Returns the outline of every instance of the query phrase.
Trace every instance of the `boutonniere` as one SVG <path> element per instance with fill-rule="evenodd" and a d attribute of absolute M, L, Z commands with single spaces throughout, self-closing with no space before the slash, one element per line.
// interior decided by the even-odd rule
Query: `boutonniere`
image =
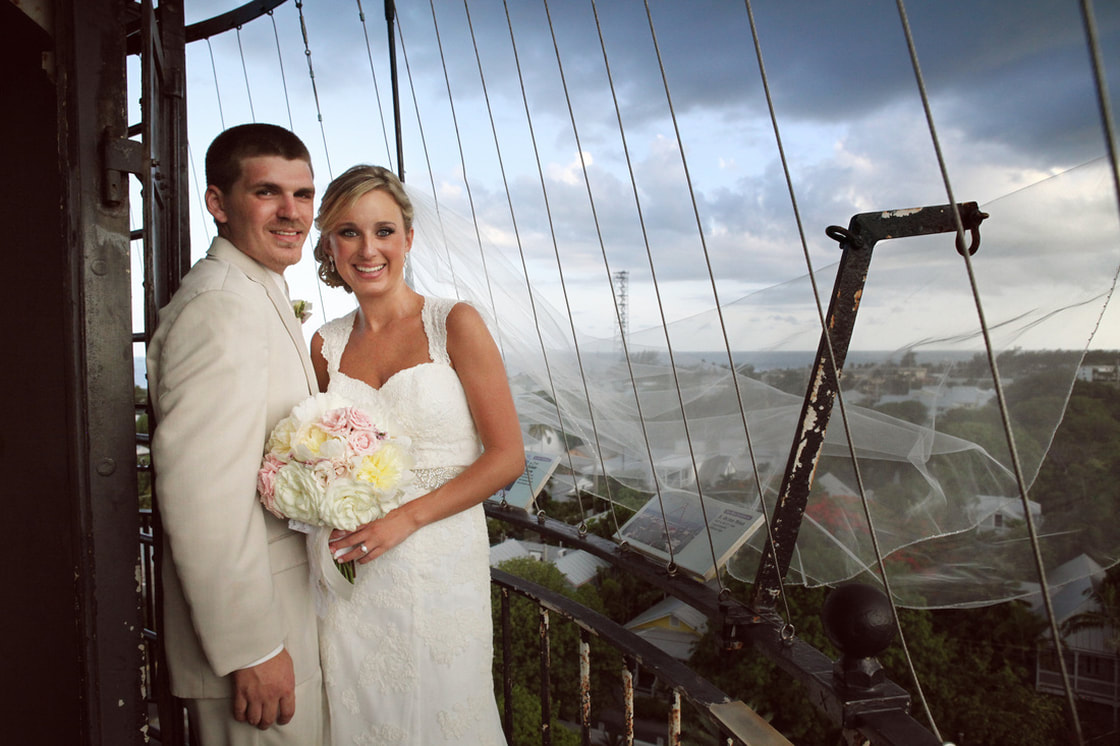
<path fill-rule="evenodd" d="M 312 315 L 312 305 L 311 301 L 301 300 L 293 300 L 292 303 L 293 310 L 297 319 L 299 320 L 301 324 L 306 322 Z"/>

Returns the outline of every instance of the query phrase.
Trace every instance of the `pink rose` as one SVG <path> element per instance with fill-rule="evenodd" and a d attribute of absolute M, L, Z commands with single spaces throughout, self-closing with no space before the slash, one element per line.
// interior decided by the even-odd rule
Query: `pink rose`
<path fill-rule="evenodd" d="M 349 412 L 349 408 L 338 408 L 326 412 L 322 417 L 319 423 L 319 427 L 326 432 L 335 436 L 345 437 L 351 428 Z"/>
<path fill-rule="evenodd" d="M 347 410 L 349 418 L 349 423 L 352 428 L 356 430 L 374 430 L 374 427 L 366 412 L 360 409 L 350 406 Z"/>
<path fill-rule="evenodd" d="M 349 461 L 345 458 L 335 458 L 331 459 L 325 459 L 318 462 L 312 467 L 312 473 L 316 481 L 323 490 L 327 489 L 331 483 L 337 478 L 348 475 L 350 466 Z"/>
<path fill-rule="evenodd" d="M 380 446 L 381 433 L 371 429 L 355 429 L 348 437 L 348 445 L 355 455 L 361 456 L 374 453 Z"/>
<path fill-rule="evenodd" d="M 275 503 L 275 479 L 277 471 L 285 464 L 270 453 L 265 455 L 257 477 L 257 488 L 261 502 L 268 511 L 280 518 L 284 517 L 277 509 Z"/>

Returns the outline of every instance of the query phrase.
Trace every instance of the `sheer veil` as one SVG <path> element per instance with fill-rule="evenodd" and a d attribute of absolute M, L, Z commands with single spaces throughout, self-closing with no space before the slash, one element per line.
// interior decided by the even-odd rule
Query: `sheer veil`
<path fill-rule="evenodd" d="M 777 386 L 773 377 L 744 364 L 735 372 L 717 356 L 678 355 L 671 365 L 661 329 L 633 333 L 624 351 L 618 341 L 577 336 L 565 314 L 535 293 L 514 240 L 487 235 L 472 221 L 437 204 L 431 195 L 409 186 L 416 212 L 410 283 L 420 292 L 471 301 L 485 316 L 502 351 L 520 415 L 527 449 L 561 456 L 551 488 L 554 498 L 576 486 L 588 498 L 584 511 L 603 515 L 614 535 L 668 559 L 692 552 L 700 575 L 712 566 L 751 582 L 767 533 L 748 517 L 771 512 L 791 447 L 811 359 L 790 354 L 787 374 L 803 373 L 800 384 Z M 870 536 L 873 528 L 898 602 L 913 607 L 970 606 L 1027 596 L 1036 589 L 1037 578 L 1021 521 L 1023 505 L 1001 441 L 946 432 L 939 420 L 951 396 L 957 396 L 965 355 L 926 372 L 917 395 L 925 414 L 903 418 L 862 405 L 870 399 L 846 385 L 843 394 L 871 520 L 867 520 L 837 409 L 816 474 L 788 581 L 818 586 L 858 578 L 874 582 L 880 572 Z M 1080 355 L 1062 361 L 1065 378 L 1025 460 L 1028 481 L 1033 479 L 1057 423 Z M 808 277 L 727 304 L 727 315 L 761 316 Z M 1061 562 L 1072 556 L 1073 546 L 1052 517 L 1042 547 Z M 1105 565 L 1113 563 L 1114 531 L 1096 543 L 1076 545 Z M 678 321 L 670 331 L 679 337 L 712 320 L 701 316 Z M 982 381 L 967 389 L 984 402 L 992 394 Z M 952 347 L 959 339 L 927 339 L 927 346 Z M 833 268 L 825 267 L 820 281 L 827 288 Z M 897 368 L 905 349 L 885 363 Z M 802 349 L 816 348 L 811 330 Z M 873 375 L 861 369 L 863 382 Z"/>

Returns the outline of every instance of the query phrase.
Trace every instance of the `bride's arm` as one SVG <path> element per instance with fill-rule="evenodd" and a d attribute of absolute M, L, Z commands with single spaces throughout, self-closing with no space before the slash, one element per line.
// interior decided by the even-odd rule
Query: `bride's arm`
<path fill-rule="evenodd" d="M 370 551 L 363 557 L 360 549 L 342 556 L 342 560 L 370 561 L 398 544 L 419 528 L 452 515 L 480 503 L 518 477 L 524 469 L 525 459 L 520 426 L 500 353 L 480 314 L 468 304 L 456 304 L 447 317 L 448 354 L 463 386 L 471 413 L 484 449 L 479 458 L 459 475 L 439 488 L 392 511 L 381 519 L 360 528 L 352 534 L 332 544 L 332 549 L 363 545 Z"/>
<path fill-rule="evenodd" d="M 311 341 L 310 352 L 312 362 L 318 384 L 319 392 L 326 392 L 328 386 L 329 380 L 328 366 L 322 351 L 323 345 L 323 338 L 320 332 L 316 331 Z"/>

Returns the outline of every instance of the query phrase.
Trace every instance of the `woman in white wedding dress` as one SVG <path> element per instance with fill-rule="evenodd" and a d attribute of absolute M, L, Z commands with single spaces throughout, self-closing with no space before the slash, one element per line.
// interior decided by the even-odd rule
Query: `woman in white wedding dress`
<path fill-rule="evenodd" d="M 319 635 L 335 746 L 406 744 L 420 746 L 505 744 L 493 691 L 488 548 L 482 501 L 521 474 L 525 459 L 520 429 L 500 354 L 479 313 L 467 304 L 419 295 L 405 283 L 405 261 L 412 244 L 412 207 L 398 179 L 384 167 L 356 166 L 334 180 L 324 195 L 316 223 L 321 235 L 315 250 L 320 276 L 328 285 L 345 287 L 357 297 L 358 309 L 321 327 L 312 340 L 312 356 L 321 389 L 341 394 L 381 418 L 392 418 L 410 439 L 416 477 L 399 508 L 348 535 L 335 531 L 330 546 L 340 561 L 357 560 L 357 575 L 351 599 L 331 598 Z"/>

